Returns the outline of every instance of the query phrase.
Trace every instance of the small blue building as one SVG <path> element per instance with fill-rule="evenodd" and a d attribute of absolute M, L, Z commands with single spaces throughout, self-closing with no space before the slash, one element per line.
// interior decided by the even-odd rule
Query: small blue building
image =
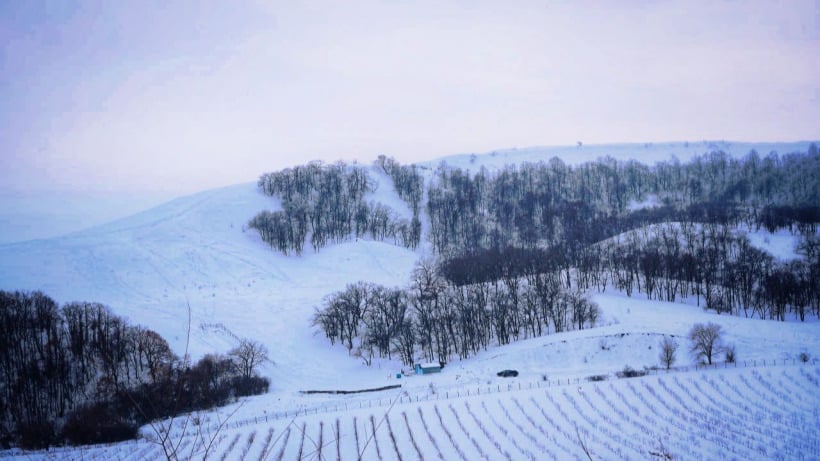
<path fill-rule="evenodd" d="M 418 363 L 414 365 L 415 374 L 421 375 L 422 374 L 426 374 L 437 373 L 441 372 L 441 365 L 438 363 L 430 363 L 418 364 Z"/>

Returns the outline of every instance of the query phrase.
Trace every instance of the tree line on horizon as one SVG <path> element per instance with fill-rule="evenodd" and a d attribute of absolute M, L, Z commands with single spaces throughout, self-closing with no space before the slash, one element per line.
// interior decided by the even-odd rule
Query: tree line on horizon
<path fill-rule="evenodd" d="M 764 157 L 753 151 L 738 160 L 719 150 L 697 157 L 686 164 L 672 159 L 649 166 L 633 160 L 621 161 L 608 157 L 576 166 L 568 165 L 557 158 L 544 162 L 509 165 L 494 173 L 482 167 L 474 173 L 442 163 L 435 171 L 428 188 L 427 212 L 430 223 L 429 239 L 436 253 L 444 257 L 509 246 L 527 248 L 559 246 L 568 250 L 586 246 L 646 225 L 675 221 L 688 221 L 729 225 L 745 223 L 752 227 L 769 229 L 789 228 L 807 235 L 815 234 L 820 220 L 820 158 L 815 147 L 806 153 L 770 154 Z M 637 206 L 649 199 L 655 200 L 651 206 Z"/>
<path fill-rule="evenodd" d="M 262 193 L 281 199 L 280 211 L 262 211 L 249 221 L 249 227 L 258 231 L 262 239 L 278 252 L 301 254 L 308 240 L 316 252 L 329 243 L 364 237 L 387 240 L 414 250 L 421 242 L 421 210 L 425 210 L 429 228 L 425 236 L 438 257 L 444 259 L 494 248 L 517 247 L 529 249 L 555 247 L 571 253 L 631 230 L 666 222 L 693 222 L 775 230 L 785 228 L 809 237 L 816 233 L 820 215 L 820 157 L 814 144 L 805 152 L 762 155 L 753 150 L 740 159 L 717 150 L 683 163 L 675 159 L 649 166 L 633 160 L 620 161 L 607 157 L 572 167 L 556 157 L 547 161 L 507 166 L 494 173 L 483 167 L 474 172 L 440 163 L 427 185 L 417 165 L 401 165 L 394 159 L 380 155 L 374 166 L 389 176 L 399 197 L 405 201 L 413 214 L 408 221 L 383 204 L 365 201 L 365 195 L 375 190 L 367 168 L 341 162 L 330 165 L 315 162 L 262 175 L 257 184 Z"/>

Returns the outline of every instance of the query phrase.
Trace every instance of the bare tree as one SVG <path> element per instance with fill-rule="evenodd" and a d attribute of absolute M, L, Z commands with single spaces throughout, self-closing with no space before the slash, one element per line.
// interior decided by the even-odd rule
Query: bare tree
<path fill-rule="evenodd" d="M 231 350 L 228 354 L 233 358 L 235 363 L 243 377 L 250 378 L 253 374 L 255 370 L 259 365 L 268 360 L 268 350 L 263 344 L 257 341 L 249 339 L 242 339 L 237 347 Z"/>
<path fill-rule="evenodd" d="M 159 380 L 162 373 L 166 373 L 170 371 L 171 365 L 179 359 L 174 355 L 165 339 L 157 333 L 152 330 L 141 327 L 135 328 L 134 340 L 136 343 L 136 351 L 139 355 L 140 363 L 144 363 L 148 368 L 152 383 L 156 383 Z"/>
<path fill-rule="evenodd" d="M 710 322 L 706 324 L 699 323 L 694 325 L 690 331 L 688 336 L 691 341 L 691 351 L 697 360 L 705 358 L 708 364 L 712 364 L 712 356 L 719 351 L 721 347 L 721 343 L 722 329 L 720 325 Z"/>
<path fill-rule="evenodd" d="M 660 352 L 659 357 L 661 362 L 665 367 L 668 371 L 674 363 L 676 359 L 676 352 L 678 348 L 679 344 L 675 340 L 670 337 L 664 336 L 660 343 Z"/>

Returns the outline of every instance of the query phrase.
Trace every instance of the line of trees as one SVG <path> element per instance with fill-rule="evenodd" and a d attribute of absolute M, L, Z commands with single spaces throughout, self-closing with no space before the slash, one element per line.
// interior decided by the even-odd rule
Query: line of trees
<path fill-rule="evenodd" d="M 628 293 L 643 293 L 649 298 L 669 301 L 694 296 L 704 300 L 704 307 L 720 313 L 783 320 L 789 312 L 803 321 L 808 310 L 820 318 L 820 266 L 815 244 L 812 265 L 802 261 L 778 263 L 768 254 L 751 246 L 746 236 L 732 234 L 723 226 L 687 226 L 669 224 L 643 230 L 590 248 L 582 265 L 561 257 L 561 250 L 493 249 L 436 263 L 424 259 L 416 265 L 410 286 L 404 289 L 359 282 L 327 297 L 314 316 L 314 322 L 332 343 L 339 342 L 370 366 L 374 357 L 397 357 L 409 365 L 421 359 L 446 363 L 453 357 L 466 358 L 493 344 L 503 345 L 515 340 L 594 325 L 599 315 L 598 307 L 581 293 L 596 287 L 602 291 L 611 286 Z M 664 349 L 670 366 L 673 359 L 672 345 Z"/>
<path fill-rule="evenodd" d="M 269 381 L 256 375 L 248 366 L 246 350 L 240 347 L 248 343 L 258 353 L 249 365 L 259 365 L 259 353 L 267 354 L 260 344 L 245 340 L 229 355 L 209 354 L 192 365 L 187 357 L 179 358 L 158 333 L 114 315 L 108 307 L 98 303 L 76 302 L 61 306 L 41 292 L 0 292 L 0 386 L 0 446 L 7 447 L 39 448 L 61 443 L 81 444 L 113 441 L 136 437 L 137 427 L 154 419 L 223 404 L 233 398 L 268 391 Z"/>
<path fill-rule="evenodd" d="M 448 362 L 451 357 L 466 358 L 495 343 L 502 345 L 520 339 L 591 326 L 598 320 L 599 306 L 577 292 L 565 289 L 559 276 L 547 273 L 533 273 L 522 279 L 516 276 L 492 280 L 451 279 L 444 277 L 430 260 L 422 260 L 415 268 L 411 286 L 407 288 L 390 288 L 362 282 L 349 285 L 343 290 L 327 297 L 322 308 L 315 313 L 314 322 L 333 344 L 340 342 L 354 355 L 361 357 L 369 366 L 375 356 L 386 357 L 398 356 L 408 366 L 420 359 L 431 361 Z"/>
<path fill-rule="evenodd" d="M 420 211 L 426 194 L 425 208 L 430 222 L 428 237 L 436 253 L 445 259 L 483 249 L 511 247 L 526 248 L 561 247 L 571 260 L 585 247 L 633 229 L 664 222 L 704 223 L 765 228 L 771 232 L 784 227 L 804 235 L 815 235 L 820 217 L 820 158 L 814 145 L 806 153 L 770 154 L 763 157 L 754 150 L 742 158 L 732 158 L 721 150 L 702 155 L 685 164 L 673 159 L 648 166 L 633 160 L 623 162 L 607 157 L 573 167 L 556 158 L 544 162 L 510 165 L 492 174 L 483 167 L 474 173 L 440 164 L 426 189 L 420 167 L 400 164 L 393 159 L 381 155 L 374 164 L 392 178 L 394 188 L 413 212 L 410 220 L 400 218 L 383 204 L 365 202 L 364 196 L 374 189 L 366 168 L 339 163 L 327 166 L 317 162 L 262 175 L 257 183 L 262 193 L 281 198 L 281 211 L 262 211 L 248 223 L 261 234 L 262 239 L 280 252 L 301 254 L 308 239 L 315 251 L 329 243 L 364 236 L 379 240 L 389 239 L 408 248 L 417 248 L 422 236 Z"/>
<path fill-rule="evenodd" d="M 411 221 L 398 217 L 392 209 L 380 203 L 370 203 L 365 200 L 365 194 L 373 191 L 373 185 L 365 168 L 357 166 L 349 166 L 342 162 L 330 165 L 313 162 L 308 164 L 261 175 L 258 184 L 259 189 L 267 195 L 280 198 L 282 210 L 276 211 L 262 211 L 250 220 L 248 226 L 258 231 L 262 239 L 273 248 L 283 253 L 301 254 L 308 239 L 315 252 L 332 242 L 345 241 L 353 236 L 357 238 L 367 236 L 375 240 L 392 239 L 395 243 L 410 248 L 417 248 L 421 237 L 421 226 L 416 215 Z"/>
<path fill-rule="evenodd" d="M 696 303 L 716 312 L 784 321 L 789 313 L 803 322 L 808 313 L 820 318 L 820 238 L 806 238 L 802 247 L 806 257 L 788 262 L 777 261 L 769 254 L 753 246 L 746 235 L 733 233 L 727 226 L 669 223 L 649 227 L 573 251 L 560 247 L 528 249 L 516 248 L 492 248 L 441 260 L 437 269 L 442 276 L 458 284 L 503 282 L 510 286 L 517 279 L 532 284 L 535 276 L 549 277 L 566 289 L 585 291 L 596 289 L 601 292 L 611 287 L 630 295 L 638 293 L 649 299 L 673 302 L 694 296 Z"/>
<path fill-rule="evenodd" d="M 820 318 L 820 253 L 817 239 L 806 240 L 807 259 L 785 263 L 776 261 L 768 254 L 752 246 L 746 236 L 734 234 L 726 226 L 671 223 L 642 229 L 583 249 L 575 259 L 567 258 L 569 253 L 558 247 L 545 249 L 493 248 L 439 261 L 423 260 L 416 265 L 410 288 L 390 288 L 359 282 L 327 297 L 322 308 L 315 313 L 314 320 L 332 343 L 338 341 L 370 365 L 373 358 L 398 356 L 405 364 L 412 364 L 418 357 L 447 363 L 451 357 L 466 358 L 494 343 L 501 345 L 519 339 L 594 325 L 599 315 L 597 306 L 579 293 L 598 288 L 599 292 L 613 287 L 628 294 L 641 293 L 648 298 L 673 302 L 680 298 L 696 297 L 698 304 L 717 312 L 784 321 L 788 313 L 804 321 L 808 312 Z"/>
<path fill-rule="evenodd" d="M 579 294 L 596 287 L 600 292 L 612 286 L 630 296 L 637 291 L 650 299 L 673 301 L 694 296 L 707 310 L 783 321 L 788 313 L 804 321 L 807 313 L 820 317 L 820 243 L 816 235 L 820 212 L 820 157 L 814 145 L 807 153 L 771 154 L 763 158 L 754 150 L 742 159 L 734 159 L 719 150 L 682 164 L 675 160 L 649 167 L 634 161 L 620 162 L 608 157 L 572 168 L 558 159 L 507 167 L 494 174 L 482 168 L 474 174 L 441 164 L 427 189 L 426 210 L 430 220 L 429 236 L 438 260 L 420 262 L 408 289 L 388 288 L 358 282 L 328 297 L 313 319 L 333 344 L 338 341 L 369 364 L 374 356 L 391 357 L 394 353 L 409 365 L 419 356 L 446 363 L 452 356 L 467 357 L 489 345 L 594 324 L 598 307 Z M 785 263 L 752 246 L 747 237 L 731 230 L 741 226 L 772 231 L 784 228 L 801 235 L 803 259 Z M 423 193 L 420 171 L 380 156 L 376 164 L 392 177 L 400 196 L 408 201 L 416 216 Z M 652 197 L 653 206 L 634 206 Z"/>
<path fill-rule="evenodd" d="M 473 174 L 461 169 L 440 165 L 428 189 L 427 211 L 430 221 L 430 239 L 437 253 L 447 256 L 485 248 L 511 246 L 526 248 L 561 245 L 567 247 L 584 246 L 648 224 L 672 221 L 683 221 L 734 224 L 741 222 L 771 230 L 787 227 L 805 234 L 813 234 L 820 219 L 820 159 L 815 148 L 806 153 L 772 154 L 762 158 L 755 150 L 739 160 L 719 151 L 700 156 L 685 164 L 673 160 L 648 166 L 632 161 L 618 161 L 608 158 L 571 167 L 555 157 L 551 161 L 508 166 L 494 174 L 483 168 Z M 659 207 L 654 209 L 635 209 L 635 205 L 651 197 Z"/>
<path fill-rule="evenodd" d="M 509 166 L 492 175 L 483 168 L 472 176 L 466 171 L 441 165 L 429 190 L 430 239 L 439 255 L 442 272 L 456 278 L 498 280 L 506 273 L 562 273 L 566 287 L 605 289 L 610 284 L 630 295 L 636 290 L 651 298 L 670 301 L 691 296 L 717 312 L 784 320 L 788 312 L 803 320 L 808 312 L 820 317 L 820 260 L 818 253 L 817 225 L 820 221 L 820 158 L 814 145 L 807 153 L 771 154 L 762 159 L 754 150 L 742 159 L 733 159 L 719 151 L 697 157 L 691 163 L 663 162 L 649 168 L 634 161 L 620 162 L 606 158 L 571 168 L 556 158 L 544 163 Z M 730 230 L 741 226 L 772 231 L 784 228 L 801 236 L 803 259 L 784 263 L 753 247 L 748 240 Z M 629 205 L 653 196 L 656 206 L 633 209 Z"/>
<path fill-rule="evenodd" d="M 608 283 L 630 295 L 635 291 L 644 294 L 647 298 L 673 302 L 678 298 L 696 297 L 699 306 L 702 298 L 705 307 L 717 312 L 766 319 L 784 320 L 789 312 L 804 322 L 808 312 L 820 318 L 820 259 L 816 250 L 818 237 L 805 237 L 803 245 L 806 257 L 788 262 L 777 261 L 770 254 L 753 246 L 745 235 L 733 233 L 727 226 L 674 223 L 655 226 L 631 233 L 588 248 L 583 258 L 576 265 L 579 285 L 583 288 L 597 287 L 602 291 Z"/>

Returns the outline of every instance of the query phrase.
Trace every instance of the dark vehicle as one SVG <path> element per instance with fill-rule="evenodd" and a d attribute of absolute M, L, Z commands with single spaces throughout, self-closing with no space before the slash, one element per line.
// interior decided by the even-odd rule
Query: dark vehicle
<path fill-rule="evenodd" d="M 516 370 L 504 370 L 497 373 L 497 376 L 506 378 L 509 377 L 517 377 L 518 375 L 518 371 Z"/>

